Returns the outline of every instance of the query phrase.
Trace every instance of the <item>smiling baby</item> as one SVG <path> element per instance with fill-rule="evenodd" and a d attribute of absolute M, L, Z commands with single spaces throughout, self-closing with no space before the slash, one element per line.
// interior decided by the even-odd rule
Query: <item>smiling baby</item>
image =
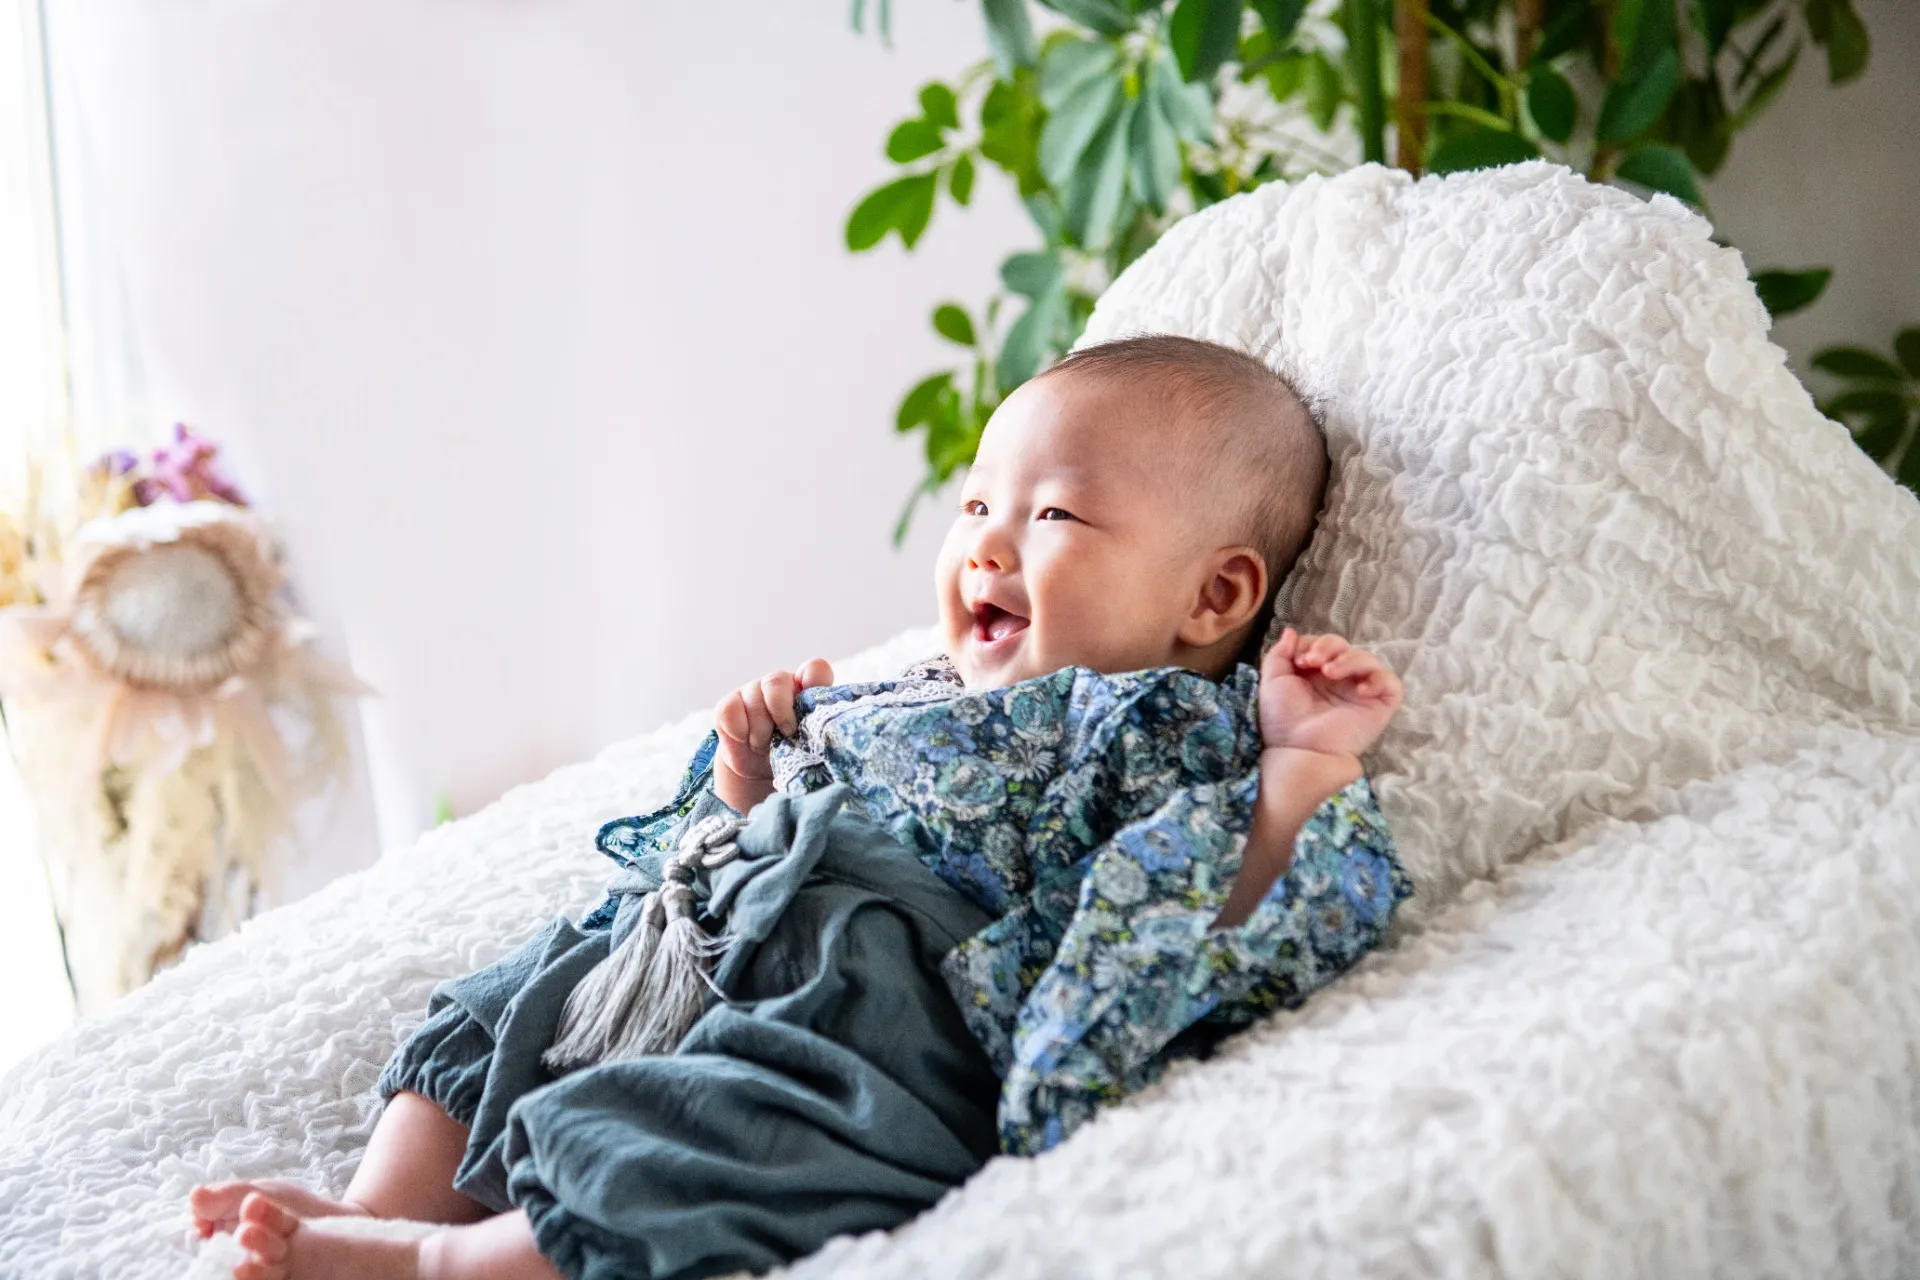
<path fill-rule="evenodd" d="M 996 1153 L 1036 1154 L 1241 1025 L 1301 1001 L 1374 948 L 1410 887 L 1360 761 L 1401 704 L 1401 683 L 1376 657 L 1334 636 L 1283 633 L 1254 670 L 1277 586 L 1310 539 L 1329 471 L 1318 425 L 1287 382 L 1245 354 L 1158 334 L 1087 347 L 1013 392 L 988 423 L 934 571 L 944 653 L 889 681 L 840 685 L 820 659 L 748 684 L 725 698 L 677 796 L 661 811 L 606 824 L 597 843 L 620 868 L 603 905 L 580 922 L 557 920 L 500 963 L 436 987 L 426 1021 L 395 1053 L 377 1087 L 387 1105 L 345 1197 L 334 1202 L 290 1182 L 231 1182 L 198 1189 L 191 1204 L 202 1235 L 232 1229 L 246 1254 L 236 1280 L 339 1276 L 696 1277 L 782 1265 L 842 1233 L 892 1228 L 931 1204 Z M 435 1224 L 392 1235 L 351 1228 L 366 1217 Z"/>

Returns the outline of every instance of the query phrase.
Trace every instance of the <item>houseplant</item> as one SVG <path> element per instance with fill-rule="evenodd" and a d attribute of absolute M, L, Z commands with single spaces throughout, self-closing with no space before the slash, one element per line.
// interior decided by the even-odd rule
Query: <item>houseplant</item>
<path fill-rule="evenodd" d="M 946 300 L 932 310 L 933 329 L 965 352 L 960 365 L 919 379 L 899 403 L 896 429 L 922 433 L 927 470 L 900 520 L 898 539 L 918 501 L 971 460 L 984 423 L 1007 394 L 1075 341 L 1100 291 L 1182 215 L 1264 182 L 1388 160 L 1412 172 L 1448 172 L 1546 156 L 1603 180 L 1704 205 L 1697 178 L 1722 167 L 1738 134 L 1767 109 L 1797 70 L 1818 55 L 1834 85 L 1859 77 L 1871 56 L 1869 34 L 1851 0 L 1044 0 L 981 0 L 991 58 L 919 90 L 916 112 L 890 129 L 885 151 L 898 173 L 855 204 L 844 229 L 848 249 L 864 253 L 893 235 L 911 251 L 941 206 L 967 207 L 980 172 L 996 168 L 1015 184 L 1039 240 L 1001 263 L 999 287 L 977 308 Z M 1920 451 L 1903 448 L 1912 424 L 1893 432 L 1885 378 L 1830 401 L 1882 465 L 1903 461 L 1901 481 L 1920 488 Z M 1756 290 L 1776 317 L 1812 304 L 1832 275 L 1819 267 L 1757 271 Z M 891 5 L 854 2 L 855 29 L 874 16 L 885 36 Z M 1835 373 L 1867 368 L 1858 359 L 1821 353 Z"/>

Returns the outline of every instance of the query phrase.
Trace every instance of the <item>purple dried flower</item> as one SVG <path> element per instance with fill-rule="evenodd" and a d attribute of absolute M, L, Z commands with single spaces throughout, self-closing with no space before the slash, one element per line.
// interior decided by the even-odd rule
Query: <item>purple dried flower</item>
<path fill-rule="evenodd" d="M 139 460 L 131 450 L 119 449 L 103 453 L 90 464 L 87 469 L 88 475 L 100 479 L 105 479 L 124 475 L 138 467 Z"/>
<path fill-rule="evenodd" d="M 176 423 L 173 445 L 156 447 L 149 460 L 148 474 L 137 479 L 134 485 L 134 499 L 144 507 L 165 496 L 179 502 L 210 498 L 240 506 L 249 505 L 236 486 L 221 473 L 214 461 L 219 447 L 196 435 L 184 423 Z"/>

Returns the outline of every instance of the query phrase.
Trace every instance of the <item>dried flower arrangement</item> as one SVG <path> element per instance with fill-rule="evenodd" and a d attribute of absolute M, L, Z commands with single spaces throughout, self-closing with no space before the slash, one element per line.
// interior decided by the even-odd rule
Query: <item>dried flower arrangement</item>
<path fill-rule="evenodd" d="M 336 778 L 348 756 L 333 697 L 372 692 L 352 674 L 312 652 L 313 626 L 292 607 L 279 551 L 264 521 L 216 465 L 217 447 L 179 424 L 171 441 L 143 456 L 116 450 L 85 468 L 67 501 L 50 501 L 41 467 L 31 470 L 25 499 L 16 510 L 0 509 L 0 723 L 34 797 L 67 971 L 79 1012 L 91 1012 L 144 982 L 195 942 L 229 933 L 270 895 L 278 856 L 291 839 L 293 805 Z"/>

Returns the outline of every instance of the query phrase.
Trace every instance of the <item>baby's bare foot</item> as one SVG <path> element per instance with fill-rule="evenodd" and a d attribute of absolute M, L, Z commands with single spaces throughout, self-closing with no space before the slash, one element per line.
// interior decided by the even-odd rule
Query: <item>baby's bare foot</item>
<path fill-rule="evenodd" d="M 302 1218 L 345 1215 L 367 1216 L 366 1209 L 350 1202 L 329 1200 L 299 1183 L 281 1179 L 256 1181 L 237 1181 L 205 1185 L 195 1188 L 189 1198 L 197 1232 L 203 1240 L 216 1232 L 227 1233 L 235 1231 L 240 1221 L 240 1208 L 247 1196 L 258 1192 Z"/>
<path fill-rule="evenodd" d="M 352 1230 L 357 1224 L 339 1220 L 350 1215 L 329 1214 L 307 1219 L 257 1191 L 242 1199 L 235 1239 L 249 1257 L 233 1269 L 234 1280 L 418 1280 L 420 1240 L 369 1236 Z"/>

